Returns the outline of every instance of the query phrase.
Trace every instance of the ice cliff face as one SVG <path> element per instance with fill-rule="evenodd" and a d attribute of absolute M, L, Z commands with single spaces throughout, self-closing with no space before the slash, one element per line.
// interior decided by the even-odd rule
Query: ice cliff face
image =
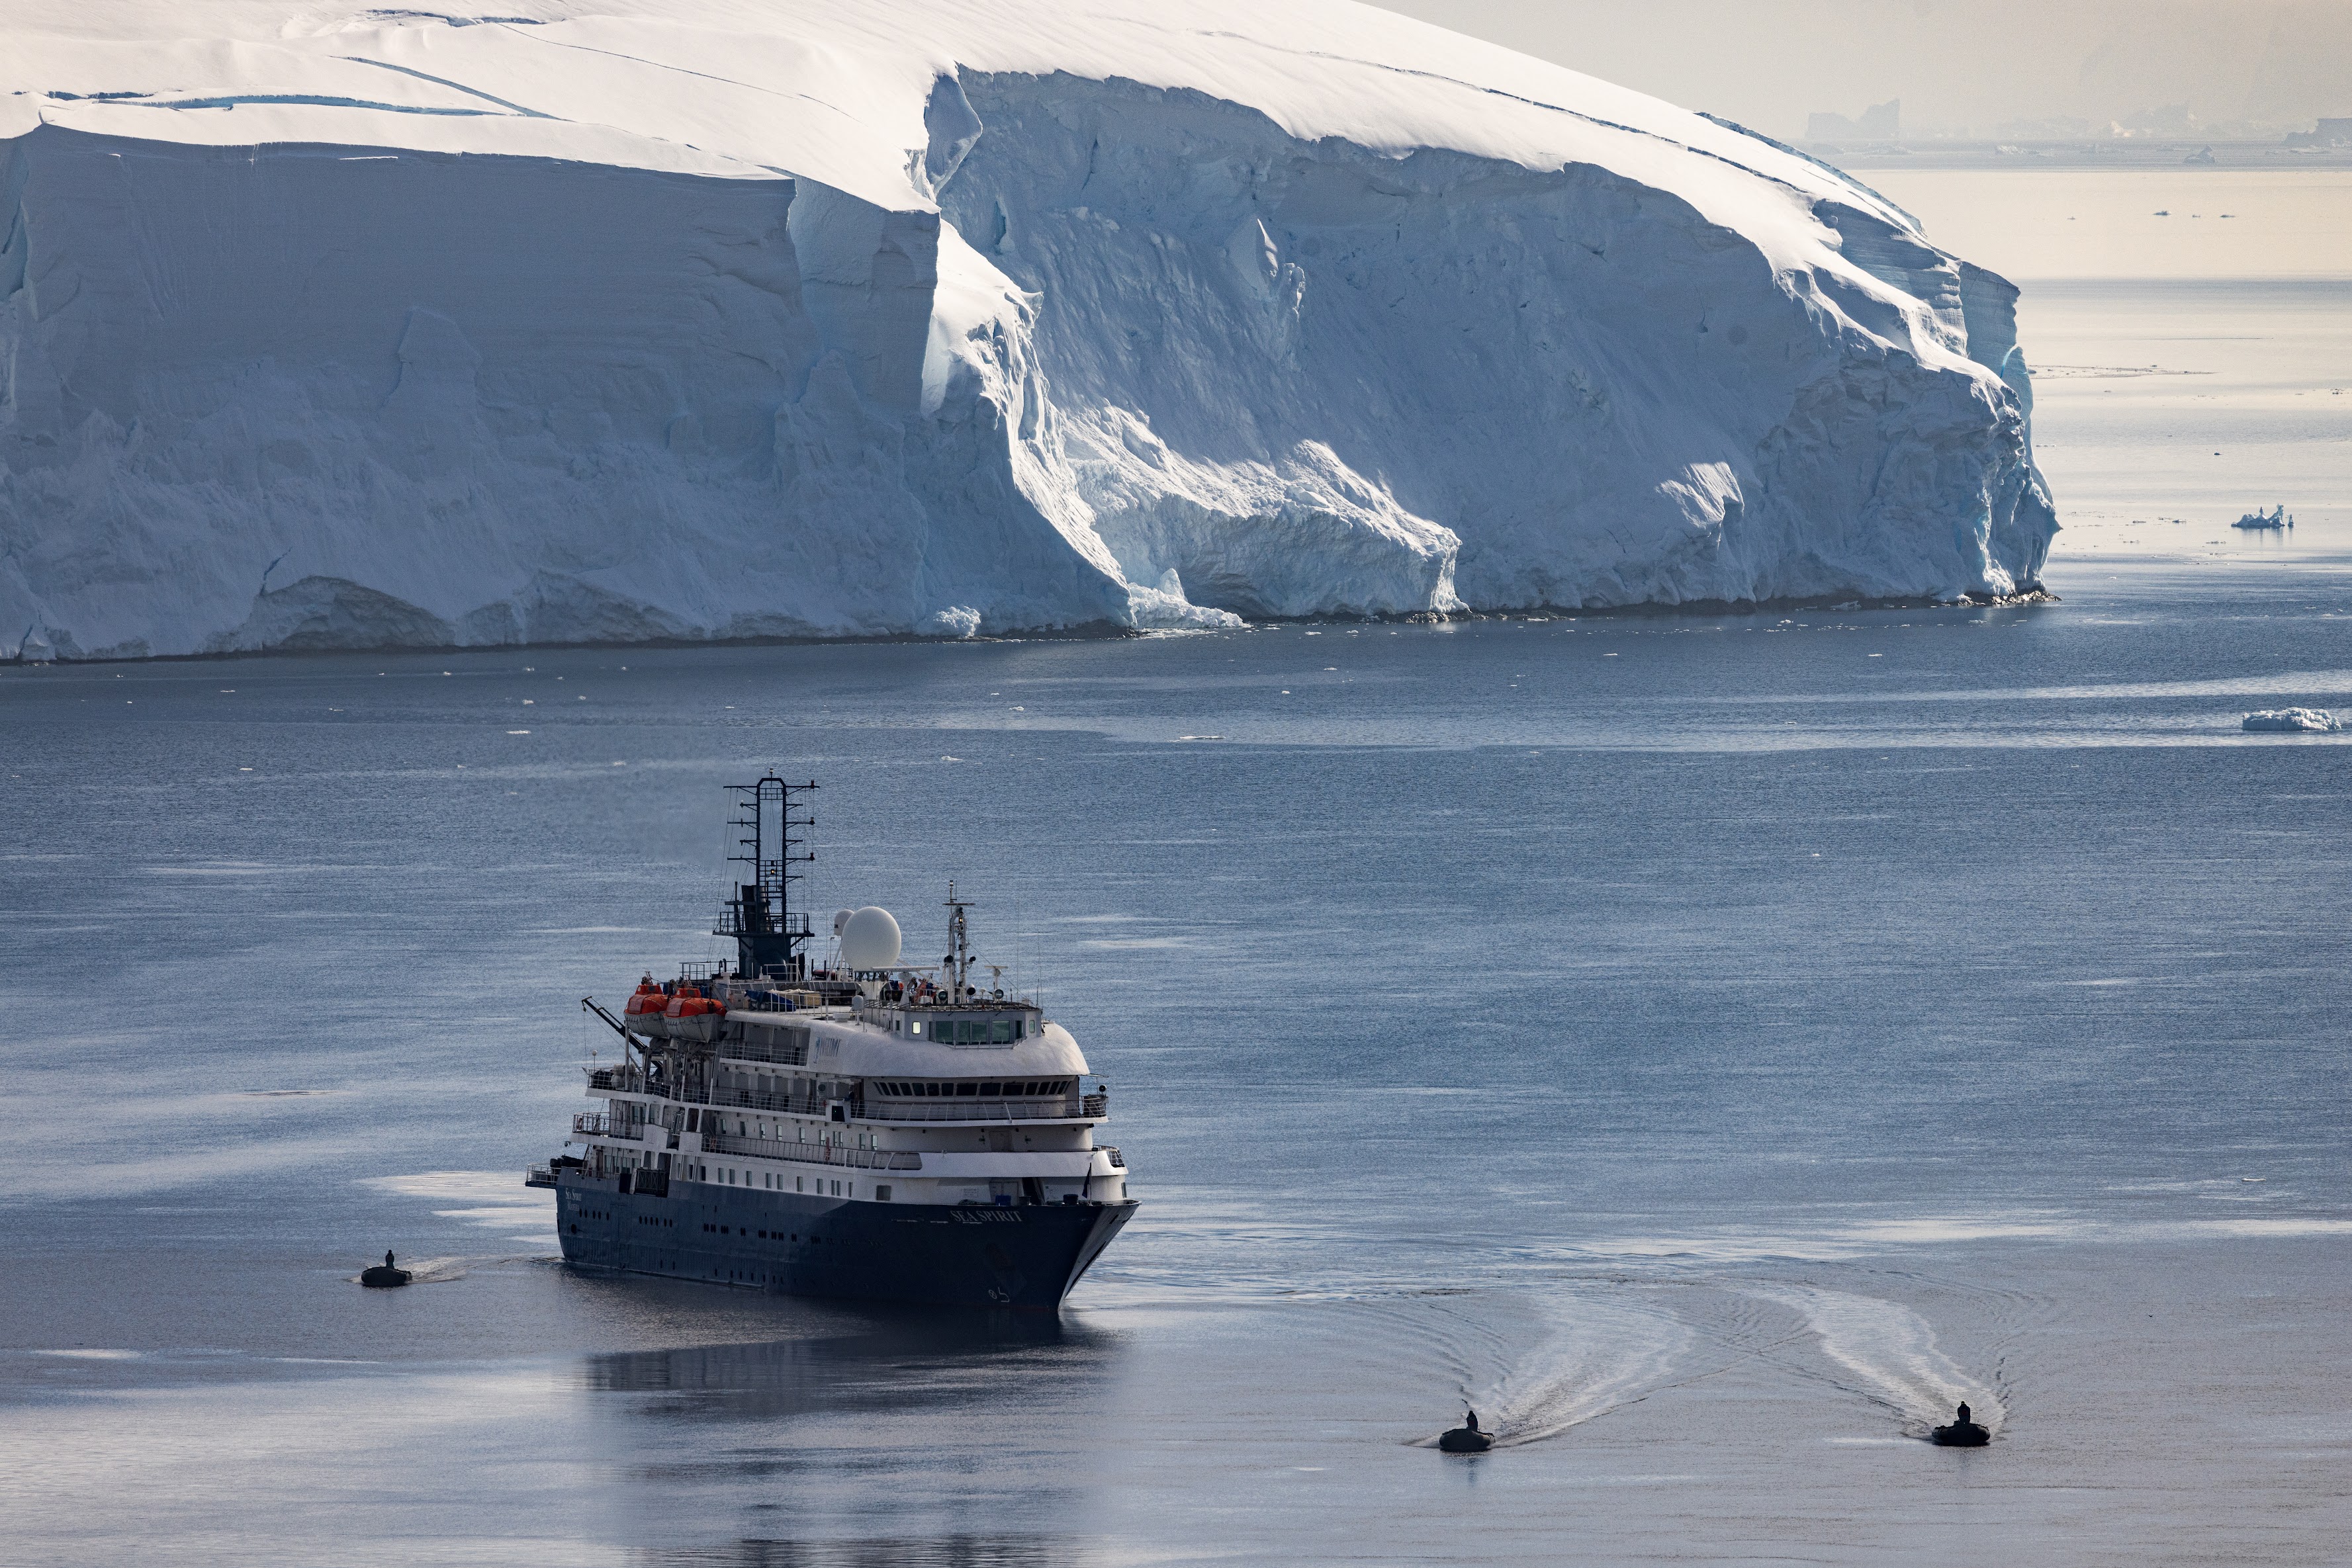
<path fill-rule="evenodd" d="M 1340 0 L 1307 0 L 1271 18 L 1223 0 L 1126 1 L 1080 14 L 973 0 L 582 5 L 542 0 L 507 18 L 306 11 L 223 0 L 192 44 L 160 4 L 91 8 L 0 0 L 12 53 L 0 58 L 0 646 L 24 628 L 72 654 L 1205 624 L 1265 615 L 2012 591 L 2035 582 L 2055 521 L 2032 463 L 2010 286 L 1934 248 L 1905 214 L 1845 178 L 1736 128 Z"/>

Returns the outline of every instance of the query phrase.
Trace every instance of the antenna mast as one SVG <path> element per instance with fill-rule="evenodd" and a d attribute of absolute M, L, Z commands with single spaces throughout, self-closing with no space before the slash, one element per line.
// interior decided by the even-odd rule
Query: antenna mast
<path fill-rule="evenodd" d="M 728 859 L 751 868 L 751 880 L 739 882 L 723 909 L 716 934 L 733 937 L 738 945 L 738 971 L 742 977 L 799 982 L 805 977 L 805 960 L 798 950 L 810 936 L 808 916 L 791 908 L 791 886 L 803 879 L 791 867 L 815 860 L 804 833 L 814 826 L 813 811 L 804 797 L 817 788 L 816 783 L 791 784 L 771 771 L 753 784 L 727 786 L 738 797 L 731 826 L 739 830 L 738 851 Z"/>
<path fill-rule="evenodd" d="M 969 952 L 966 911 L 970 904 L 956 898 L 953 880 L 948 883 L 948 897 L 944 905 L 950 910 L 949 930 L 951 950 L 943 962 L 954 973 L 955 995 L 961 1000 L 971 962 Z"/>

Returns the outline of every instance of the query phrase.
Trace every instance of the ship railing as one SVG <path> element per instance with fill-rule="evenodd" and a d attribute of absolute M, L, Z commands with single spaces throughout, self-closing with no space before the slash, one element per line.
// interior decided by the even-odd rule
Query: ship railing
<path fill-rule="evenodd" d="M 733 1134 L 705 1134 L 702 1146 L 709 1152 L 857 1168 L 909 1171 L 921 1169 L 921 1155 L 915 1151 L 866 1150 L 835 1145 L 807 1144 Z"/>
<path fill-rule="evenodd" d="M 654 1098 L 664 1099 L 683 1105 L 709 1105 L 792 1112 L 824 1116 L 829 1102 L 821 1099 L 799 1098 L 733 1089 L 707 1090 L 680 1088 L 655 1082 L 641 1092 Z"/>
<path fill-rule="evenodd" d="M 528 1166 L 524 1185 L 528 1187 L 555 1187 L 556 1182 L 551 1166 L 544 1165 Z"/>
<path fill-rule="evenodd" d="M 929 1100 L 867 1099 L 858 1102 L 851 1115 L 857 1120 L 886 1123 L 989 1122 L 1097 1119 L 1107 1115 L 1107 1098 L 1099 1094 L 1078 1097 L 1010 1100 L 995 1099 L 953 1099 Z"/>
<path fill-rule="evenodd" d="M 635 1141 L 643 1138 L 649 1123 L 615 1120 L 604 1113 L 580 1113 L 572 1117 L 572 1130 L 575 1134 Z"/>
<path fill-rule="evenodd" d="M 719 1042 L 716 1053 L 721 1060 L 755 1061 L 791 1066 L 807 1065 L 808 1047 L 806 1030 L 798 1030 L 802 1038 L 796 1040 L 761 1043 L 744 1040 L 730 1040 Z"/>
<path fill-rule="evenodd" d="M 854 1120 L 915 1123 L 943 1122 L 992 1122 L 1103 1119 L 1108 1115 L 1108 1094 L 1100 1092 L 1076 1096 L 1008 1100 L 996 1098 L 909 1100 L 861 1097 L 850 1099 L 848 1114 Z M 821 1098 L 764 1093 L 742 1089 L 668 1090 L 657 1083 L 646 1092 L 683 1104 L 752 1110 L 824 1118 L 835 1101 Z"/>
<path fill-rule="evenodd" d="M 760 1093 L 752 1091 L 722 1089 L 690 1096 L 692 1102 L 715 1107 L 740 1108 L 802 1114 L 823 1118 L 826 1116 L 829 1101 L 818 1098 Z"/>

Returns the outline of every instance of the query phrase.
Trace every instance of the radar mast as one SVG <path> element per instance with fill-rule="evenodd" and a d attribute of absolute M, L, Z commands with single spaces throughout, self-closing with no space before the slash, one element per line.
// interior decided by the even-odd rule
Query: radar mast
<path fill-rule="evenodd" d="M 772 771 L 752 784 L 727 786 L 736 797 L 736 813 L 730 825 L 741 831 L 730 861 L 751 868 L 751 879 L 739 883 L 723 908 L 715 934 L 734 937 L 738 947 L 738 974 L 749 978 L 770 978 L 796 984 L 805 979 L 805 961 L 798 949 L 810 936 L 808 915 L 791 910 L 791 886 L 802 878 L 791 867 L 815 860 L 803 833 L 814 826 L 813 811 L 804 797 L 818 787 L 813 782 L 793 785 Z"/>
<path fill-rule="evenodd" d="M 948 896 L 944 906 L 950 910 L 949 929 L 950 951 L 943 960 L 943 966 L 951 970 L 954 977 L 954 995 L 959 1000 L 962 997 L 971 962 L 969 951 L 966 910 L 973 905 L 956 898 L 953 880 L 948 883 Z"/>

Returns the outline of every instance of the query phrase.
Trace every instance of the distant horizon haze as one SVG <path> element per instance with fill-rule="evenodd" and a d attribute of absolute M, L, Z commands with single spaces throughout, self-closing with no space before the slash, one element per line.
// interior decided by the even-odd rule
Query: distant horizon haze
<path fill-rule="evenodd" d="M 2149 135 L 2265 138 L 2310 128 L 2317 118 L 2352 116 L 2352 5 L 2336 0 L 1663 0 L 1637 8 L 1584 0 L 1379 0 L 1385 8 L 1512 47 L 1781 139 L 1804 140 L 1811 114 L 1828 111 L 1857 120 L 1871 107 L 1899 99 L 1903 135 L 1998 140 L 2113 134 L 2116 128 Z"/>

